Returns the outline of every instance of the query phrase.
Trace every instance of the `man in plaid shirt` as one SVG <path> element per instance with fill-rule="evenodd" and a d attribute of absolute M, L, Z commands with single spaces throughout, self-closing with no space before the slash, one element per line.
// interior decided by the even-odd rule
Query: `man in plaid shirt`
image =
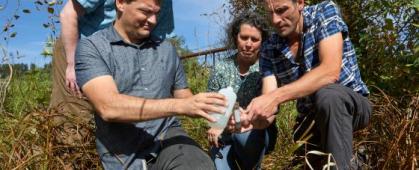
<path fill-rule="evenodd" d="M 332 154 L 336 164 L 333 168 L 350 169 L 350 163 L 352 155 L 352 145 L 353 131 L 363 128 L 368 124 L 371 113 L 371 106 L 367 98 L 369 91 L 361 78 L 353 45 L 350 41 L 347 26 L 343 20 L 336 4 L 330 1 L 325 1 L 319 4 L 304 7 L 304 0 L 265 0 L 265 5 L 273 26 L 277 31 L 263 45 L 260 58 L 260 69 L 263 75 L 263 95 L 252 100 L 247 109 L 249 120 L 243 122 L 243 126 L 253 125 L 253 128 L 260 128 L 266 126 L 275 115 L 279 105 L 291 100 L 297 100 L 297 109 L 299 113 L 294 134 L 294 140 L 309 139 L 308 142 L 315 144 L 317 149 Z M 311 129 L 309 128 L 312 121 L 314 123 Z M 312 134 L 312 137 L 302 134 Z"/>

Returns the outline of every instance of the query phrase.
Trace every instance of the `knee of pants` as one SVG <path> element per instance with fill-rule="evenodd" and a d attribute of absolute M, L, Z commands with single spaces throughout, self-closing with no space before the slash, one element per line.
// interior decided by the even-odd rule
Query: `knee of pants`
<path fill-rule="evenodd" d="M 241 133 L 233 134 L 232 138 L 233 140 L 234 147 L 236 151 L 251 156 L 255 156 L 257 155 L 267 148 L 268 142 L 269 141 L 267 132 L 264 128 L 260 130 L 253 130 L 245 133 Z"/>
<path fill-rule="evenodd" d="M 325 118 L 329 117 L 331 112 L 334 107 L 341 107 L 344 103 L 344 97 L 342 94 L 343 92 L 339 90 L 336 86 L 339 86 L 337 85 L 329 85 L 327 86 L 322 88 L 315 93 L 313 97 L 314 97 L 314 105 L 316 112 L 317 116 L 319 116 Z"/>
<path fill-rule="evenodd" d="M 184 144 L 176 144 L 166 148 L 160 152 L 156 162 L 158 169 L 183 169 L 187 170 L 192 169 L 215 169 L 214 164 L 210 157 L 200 148 L 196 146 L 192 145 Z"/>
<path fill-rule="evenodd" d="M 256 167 L 263 157 L 267 149 L 268 141 L 268 136 L 267 132 L 264 128 L 263 130 L 253 130 L 246 133 L 238 134 L 234 134 L 233 137 L 234 144 L 232 147 L 234 151 L 234 154 L 237 159 L 239 164 L 243 167 Z"/>
<path fill-rule="evenodd" d="M 232 139 L 234 144 L 239 145 L 242 147 L 246 147 L 248 145 L 263 145 L 265 142 L 267 137 L 267 133 L 265 129 L 256 129 L 243 133 L 236 133 L 232 134 Z"/>

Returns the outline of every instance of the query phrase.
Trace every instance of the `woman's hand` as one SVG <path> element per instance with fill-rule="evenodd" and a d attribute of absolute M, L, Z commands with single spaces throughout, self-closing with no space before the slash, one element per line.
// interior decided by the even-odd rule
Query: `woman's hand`
<path fill-rule="evenodd" d="M 209 144 L 216 147 L 216 148 L 220 147 L 220 146 L 218 142 L 219 138 L 223 131 L 223 129 L 211 128 L 210 128 L 207 132 Z"/>

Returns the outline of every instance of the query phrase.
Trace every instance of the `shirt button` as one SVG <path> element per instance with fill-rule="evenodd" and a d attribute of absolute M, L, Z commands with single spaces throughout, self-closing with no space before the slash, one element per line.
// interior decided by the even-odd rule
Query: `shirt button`
<path fill-rule="evenodd" d="M 141 71 L 144 71 L 145 69 L 146 68 L 141 68 Z"/>

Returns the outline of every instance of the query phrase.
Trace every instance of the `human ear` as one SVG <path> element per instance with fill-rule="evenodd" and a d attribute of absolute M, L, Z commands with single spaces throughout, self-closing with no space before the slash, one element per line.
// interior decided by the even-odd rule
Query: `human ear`
<path fill-rule="evenodd" d="M 298 0 L 297 4 L 298 6 L 298 10 L 301 12 L 303 10 L 304 6 L 304 0 Z"/>
<path fill-rule="evenodd" d="M 120 12 L 124 11 L 124 6 L 125 0 L 115 0 L 115 5 L 118 11 L 122 11 Z"/>

